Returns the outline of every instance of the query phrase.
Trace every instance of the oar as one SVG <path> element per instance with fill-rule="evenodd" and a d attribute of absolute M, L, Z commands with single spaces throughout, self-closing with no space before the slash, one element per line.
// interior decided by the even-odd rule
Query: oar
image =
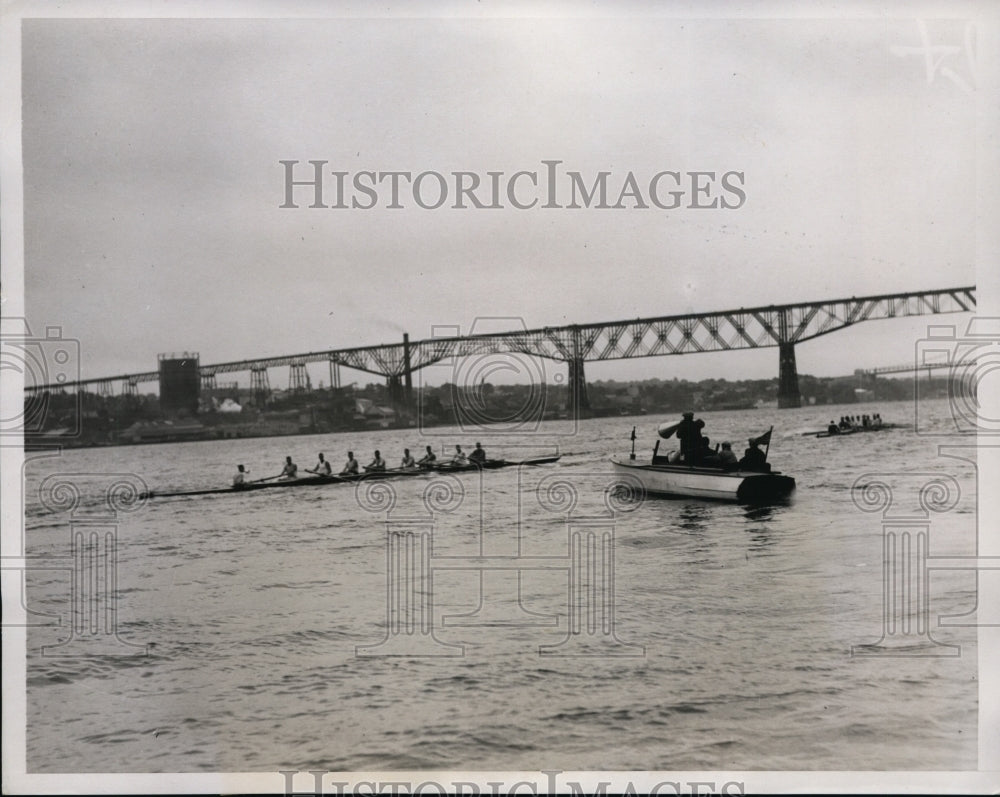
<path fill-rule="evenodd" d="M 279 478 L 283 475 L 283 473 L 275 476 L 258 479 L 248 482 L 247 483 L 251 484 L 264 482 L 272 480 Z"/>

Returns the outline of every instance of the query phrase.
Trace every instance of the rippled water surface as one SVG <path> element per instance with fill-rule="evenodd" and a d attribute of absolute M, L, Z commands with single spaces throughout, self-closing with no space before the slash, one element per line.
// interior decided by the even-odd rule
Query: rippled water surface
<path fill-rule="evenodd" d="M 776 424 L 769 460 L 799 483 L 792 504 L 760 509 L 690 500 L 607 501 L 610 455 L 628 453 L 630 428 L 637 426 L 639 455 L 649 455 L 660 416 L 551 423 L 532 433 L 484 440 L 491 455 L 517 459 L 560 449 L 558 465 L 390 481 L 391 495 L 344 485 L 150 501 L 103 527 L 102 491 L 113 473 L 136 474 L 155 489 L 224 486 L 240 461 L 258 478 L 278 472 L 286 453 L 308 467 L 322 450 L 337 466 L 351 447 L 365 463 L 376 447 L 397 461 L 403 446 L 472 444 L 476 439 L 458 429 L 438 430 L 428 442 L 413 430 L 80 450 L 33 460 L 26 468 L 26 544 L 29 555 L 65 567 L 72 529 L 117 529 L 118 638 L 112 650 L 84 658 L 70 636 L 70 570 L 32 570 L 26 602 L 37 625 L 28 632 L 28 769 L 32 772 L 99 772 L 464 769 L 468 770 L 965 769 L 977 765 L 976 629 L 937 621 L 975 608 L 975 577 L 971 571 L 933 571 L 929 581 L 931 641 L 907 652 L 955 652 L 953 656 L 851 656 L 852 647 L 878 642 L 883 630 L 882 514 L 857 509 L 849 488 L 865 472 L 893 474 L 894 512 L 919 513 L 918 490 L 934 473 L 953 475 L 954 507 L 929 517 L 931 555 L 969 555 L 975 550 L 975 468 L 971 462 L 937 456 L 938 439 L 914 434 L 912 407 L 902 404 L 703 414 L 713 441 L 741 441 Z M 431 634 L 402 635 L 410 656 L 359 655 L 387 636 L 387 516 L 393 530 L 433 531 Z M 596 540 L 576 561 L 613 580 L 614 627 L 606 636 L 599 627 L 566 640 L 573 603 L 568 565 L 572 539 Z M 879 412 L 908 428 L 823 441 L 801 435 L 846 412 Z M 38 503 L 40 485 L 53 474 L 71 474 L 82 495 L 74 513 Z M 947 407 L 933 405 L 931 427 L 944 432 Z M 601 535 L 614 533 L 613 562 L 601 554 Z"/>

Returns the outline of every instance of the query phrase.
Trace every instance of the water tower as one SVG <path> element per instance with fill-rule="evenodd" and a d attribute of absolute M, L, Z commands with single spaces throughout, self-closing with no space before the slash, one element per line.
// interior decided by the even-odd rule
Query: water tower
<path fill-rule="evenodd" d="M 168 417 L 196 415 L 198 408 L 200 389 L 199 353 L 185 352 L 181 354 L 162 354 L 158 356 L 160 409 Z"/>

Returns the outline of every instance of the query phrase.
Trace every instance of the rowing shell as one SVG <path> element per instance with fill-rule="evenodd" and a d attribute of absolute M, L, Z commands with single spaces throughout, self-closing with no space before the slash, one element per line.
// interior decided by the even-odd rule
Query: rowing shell
<path fill-rule="evenodd" d="M 251 482 L 239 487 L 220 488 L 199 490 L 167 492 L 151 491 L 141 494 L 141 498 L 155 498 L 241 493 L 270 489 L 328 485 L 354 482 L 369 479 L 391 478 L 416 476 L 434 473 L 449 473 L 497 469 L 505 467 L 524 465 L 531 466 L 554 463 L 561 459 L 560 454 L 517 461 L 497 460 L 488 460 L 481 464 L 472 463 L 465 465 L 442 464 L 431 469 L 398 469 L 363 473 L 344 476 L 315 476 L 267 482 Z"/>

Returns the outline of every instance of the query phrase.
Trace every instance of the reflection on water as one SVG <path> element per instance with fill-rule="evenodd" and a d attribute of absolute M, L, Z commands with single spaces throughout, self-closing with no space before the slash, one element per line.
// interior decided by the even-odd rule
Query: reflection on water
<path fill-rule="evenodd" d="M 773 506 L 756 506 L 745 508 L 744 516 L 749 522 L 763 521 L 773 518 L 775 510 Z"/>
<path fill-rule="evenodd" d="M 712 509 L 711 505 L 690 503 L 682 506 L 678 514 L 677 525 L 678 527 L 687 531 L 703 531 L 707 528 L 709 519 L 711 518 Z"/>

